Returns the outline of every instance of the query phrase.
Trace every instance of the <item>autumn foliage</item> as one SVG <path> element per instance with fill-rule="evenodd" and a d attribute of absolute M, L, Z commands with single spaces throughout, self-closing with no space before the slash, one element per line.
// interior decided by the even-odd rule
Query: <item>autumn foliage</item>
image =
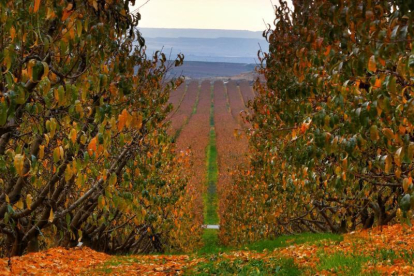
<path fill-rule="evenodd" d="M 82 242 L 95 249 L 113 253 L 162 251 L 167 249 L 188 250 L 193 244 L 184 242 L 192 236 L 189 230 L 177 229 L 176 224 L 192 222 L 191 212 L 188 212 L 186 189 L 187 176 L 181 168 L 188 162 L 186 154 L 177 154 L 167 133 L 168 123 L 165 119 L 171 108 L 168 103 L 170 92 L 182 82 L 181 78 L 165 83 L 164 78 L 167 68 L 165 55 L 157 52 L 150 60 L 142 48 L 144 41 L 136 27 L 141 16 L 128 10 L 136 1 L 122 0 L 105 1 L 97 0 L 82 1 L 49 0 L 19 1 L 0 1 L 0 61 L 1 65 L 0 84 L 0 246 L 2 255 L 20 255 L 26 252 L 59 245 L 70 247 Z M 180 55 L 175 64 L 180 65 L 184 59 Z"/>
<path fill-rule="evenodd" d="M 261 54 L 262 65 L 258 70 L 267 78 L 265 83 L 257 81 L 255 87 L 259 95 L 249 106 L 253 110 L 247 118 L 251 125 L 249 132 L 251 153 L 249 170 L 242 171 L 236 181 L 234 189 L 240 191 L 232 195 L 233 203 L 226 214 L 228 223 L 234 227 L 233 243 L 270 237 L 278 234 L 307 231 L 316 232 L 345 232 L 377 225 L 385 225 L 398 220 L 409 220 L 414 201 L 412 177 L 414 154 L 414 108 L 412 83 L 414 60 L 412 41 L 413 35 L 412 21 L 413 17 L 411 1 L 372 0 L 368 1 L 324 0 L 311 1 L 293 1 L 294 8 L 290 9 L 286 2 L 280 0 L 276 8 L 275 26 L 264 33 L 270 44 L 270 52 Z"/>

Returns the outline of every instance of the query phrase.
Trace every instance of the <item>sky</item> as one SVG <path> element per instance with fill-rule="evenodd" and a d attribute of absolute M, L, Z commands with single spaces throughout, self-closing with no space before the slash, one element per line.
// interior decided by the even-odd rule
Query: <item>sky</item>
<path fill-rule="evenodd" d="M 273 7 L 270 0 L 151 0 L 139 9 L 142 19 L 139 24 L 140 27 L 165 28 L 185 28 L 208 29 L 226 29 L 239 30 L 262 31 L 267 28 L 262 20 L 272 25 L 274 18 L 274 14 Z M 137 0 L 135 7 L 131 8 L 133 10 L 147 1 L 145 0 Z M 272 0 L 275 4 L 277 0 Z"/>

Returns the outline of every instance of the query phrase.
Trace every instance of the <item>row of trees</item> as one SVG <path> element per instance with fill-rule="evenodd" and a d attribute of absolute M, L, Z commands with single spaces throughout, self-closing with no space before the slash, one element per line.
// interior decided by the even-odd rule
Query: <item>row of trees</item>
<path fill-rule="evenodd" d="M 61 0 L 7 1 L 0 1 L 0 239 L 3 255 L 19 255 L 46 246 L 56 245 L 73 246 L 80 241 L 96 249 L 111 252 L 143 252 L 162 251 L 166 249 L 189 250 L 200 237 L 191 234 L 199 227 L 193 223 L 191 201 L 186 194 L 187 177 L 182 168 L 189 163 L 186 154 L 177 155 L 166 132 L 167 124 L 165 119 L 171 108 L 168 104 L 169 92 L 181 84 L 182 78 L 167 82 L 164 78 L 167 68 L 165 55 L 158 53 L 148 60 L 143 47 L 144 41 L 136 29 L 140 16 L 129 11 L 129 6 L 135 4 L 135 0 Z M 184 57 L 178 56 L 175 66 L 182 64 Z"/>
<path fill-rule="evenodd" d="M 285 1 L 280 1 L 276 8 L 275 27 L 264 33 L 270 44 L 270 51 L 261 55 L 262 65 L 259 71 L 266 77 L 266 84 L 256 82 L 256 89 L 260 94 L 250 105 L 252 112 L 246 119 L 253 125 L 249 132 L 251 152 L 250 168 L 241 172 L 229 197 L 232 201 L 225 215 L 227 225 L 221 229 L 228 235 L 229 243 L 238 243 L 284 233 L 304 231 L 321 231 L 344 232 L 356 229 L 388 224 L 396 219 L 409 219 L 414 205 L 414 187 L 412 181 L 414 150 L 414 92 L 413 88 L 414 64 L 413 29 L 414 1 L 376 0 L 361 1 L 347 0 L 294 0 L 292 10 Z"/>

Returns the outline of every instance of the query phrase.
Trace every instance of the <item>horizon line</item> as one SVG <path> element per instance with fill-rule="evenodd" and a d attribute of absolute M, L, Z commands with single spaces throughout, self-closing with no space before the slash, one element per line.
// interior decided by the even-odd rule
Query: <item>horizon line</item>
<path fill-rule="evenodd" d="M 150 29 L 148 28 L 155 29 L 173 29 L 177 30 L 181 29 L 198 30 L 206 30 L 223 31 L 239 31 L 256 32 L 262 32 L 265 30 L 256 30 L 256 31 L 244 29 L 223 29 L 199 28 L 180 27 L 173 27 L 175 28 L 169 27 L 142 27 L 138 26 L 138 28 L 145 28 Z"/>

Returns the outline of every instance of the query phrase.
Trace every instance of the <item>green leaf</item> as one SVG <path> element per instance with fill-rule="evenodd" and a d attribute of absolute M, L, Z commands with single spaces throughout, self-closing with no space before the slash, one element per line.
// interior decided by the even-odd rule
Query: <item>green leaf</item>
<path fill-rule="evenodd" d="M 0 102 L 0 126 L 2 126 L 6 124 L 7 120 L 7 104 L 3 102 Z"/>
<path fill-rule="evenodd" d="M 395 76 L 391 76 L 389 80 L 388 87 L 389 92 L 393 95 L 397 94 L 396 93 L 396 80 Z"/>

